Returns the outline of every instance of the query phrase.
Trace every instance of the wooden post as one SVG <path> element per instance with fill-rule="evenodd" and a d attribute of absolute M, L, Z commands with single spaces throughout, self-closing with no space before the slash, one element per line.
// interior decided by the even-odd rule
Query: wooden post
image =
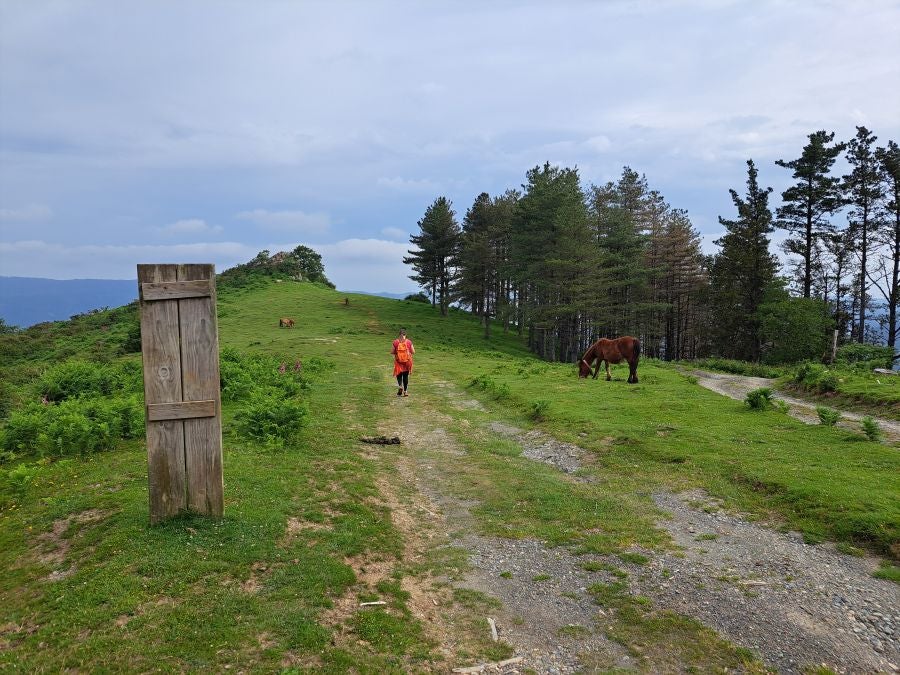
<path fill-rule="evenodd" d="M 831 353 L 831 357 L 830 364 L 834 364 L 836 360 L 836 356 L 839 331 L 836 328 L 833 332 L 833 341 Z"/>
<path fill-rule="evenodd" d="M 189 264 L 185 265 L 137 265 L 141 314 L 141 333 L 146 411 L 150 519 L 153 524 L 185 510 L 220 517 L 223 512 L 221 413 L 214 265 Z"/>

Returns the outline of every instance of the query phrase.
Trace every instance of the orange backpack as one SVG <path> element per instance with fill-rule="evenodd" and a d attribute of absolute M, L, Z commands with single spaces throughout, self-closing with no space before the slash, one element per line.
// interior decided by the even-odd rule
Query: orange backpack
<path fill-rule="evenodd" d="M 397 345 L 396 352 L 396 358 L 398 363 L 403 364 L 407 364 L 411 361 L 409 352 L 406 340 L 399 340 Z"/>

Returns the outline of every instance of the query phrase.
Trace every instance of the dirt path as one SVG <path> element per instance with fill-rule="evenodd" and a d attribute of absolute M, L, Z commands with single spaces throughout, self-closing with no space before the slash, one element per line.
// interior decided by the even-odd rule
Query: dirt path
<path fill-rule="evenodd" d="M 398 490 L 409 498 L 391 503 L 392 517 L 415 550 L 425 557 L 439 551 L 462 550 L 470 566 L 463 576 L 430 578 L 435 597 L 448 582 L 455 589 L 472 589 L 501 602 L 499 607 L 463 611 L 442 608 L 437 617 L 426 603 L 423 619 L 449 659 L 460 653 L 459 627 L 468 618 L 471 630 L 488 634 L 487 616 L 494 618 L 500 637 L 522 661 L 503 667 L 502 672 L 569 673 L 623 668 L 654 671 L 674 668 L 661 650 L 607 637 L 616 634 L 616 609 L 599 604 L 588 590 L 594 584 L 614 584 L 622 577 L 609 571 L 625 568 L 627 591 L 634 598 L 649 597 L 655 606 L 695 618 L 732 642 L 752 650 L 767 666 L 794 673 L 823 663 L 839 672 L 897 672 L 900 656 L 900 586 L 870 577 L 878 560 L 845 556 L 830 546 L 806 546 L 799 535 L 781 533 L 722 510 L 721 505 L 701 493 L 654 494 L 654 502 L 664 514 L 658 525 L 667 531 L 676 547 L 668 552 L 637 550 L 650 561 L 645 564 L 596 555 L 580 556 L 563 547 L 547 547 L 541 541 L 505 539 L 476 535 L 473 511 L 477 504 L 456 499 L 447 478 L 467 452 L 447 429 L 462 422 L 429 407 L 426 398 L 396 400 L 381 431 L 400 434 L 403 445 L 379 450 L 396 469 L 394 483 L 384 490 Z M 513 439 L 522 446 L 524 457 L 553 466 L 570 480 L 592 482 L 591 470 L 583 470 L 589 452 L 534 431 L 526 432 L 495 420 L 483 430 Z M 454 386 L 439 382 L 428 387 L 456 410 L 479 408 Z"/>
<path fill-rule="evenodd" d="M 701 386 L 733 399 L 743 401 L 749 391 L 763 387 L 774 388 L 774 380 L 764 378 L 730 374 L 716 373 L 698 370 L 694 370 L 689 373 L 695 377 Z M 819 424 L 819 419 L 815 409 L 818 404 L 787 395 L 780 392 L 774 392 L 775 397 L 789 405 L 789 415 L 808 424 Z M 900 422 L 873 417 L 881 429 L 886 440 L 891 443 L 900 441 Z M 837 422 L 840 427 L 855 431 L 861 431 L 860 421 L 866 416 L 841 409 L 841 421 Z"/>

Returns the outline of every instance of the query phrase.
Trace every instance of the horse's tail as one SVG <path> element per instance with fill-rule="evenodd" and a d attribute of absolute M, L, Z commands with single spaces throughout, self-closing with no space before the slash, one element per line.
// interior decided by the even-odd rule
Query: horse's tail
<path fill-rule="evenodd" d="M 635 338 L 634 349 L 634 354 L 636 363 L 641 353 L 641 344 L 639 339 Z"/>

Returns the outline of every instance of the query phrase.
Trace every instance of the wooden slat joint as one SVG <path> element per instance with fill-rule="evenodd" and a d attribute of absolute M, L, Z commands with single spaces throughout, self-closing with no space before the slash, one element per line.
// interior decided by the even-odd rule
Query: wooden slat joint
<path fill-rule="evenodd" d="M 202 400 L 198 401 L 186 401 L 170 403 L 147 404 L 147 422 L 153 422 L 211 417 L 217 414 L 216 400 Z"/>
<path fill-rule="evenodd" d="M 209 278 L 202 280 L 154 282 L 145 282 L 141 284 L 141 299 L 144 301 L 167 300 L 203 297 L 209 297 L 213 294 Z"/>

